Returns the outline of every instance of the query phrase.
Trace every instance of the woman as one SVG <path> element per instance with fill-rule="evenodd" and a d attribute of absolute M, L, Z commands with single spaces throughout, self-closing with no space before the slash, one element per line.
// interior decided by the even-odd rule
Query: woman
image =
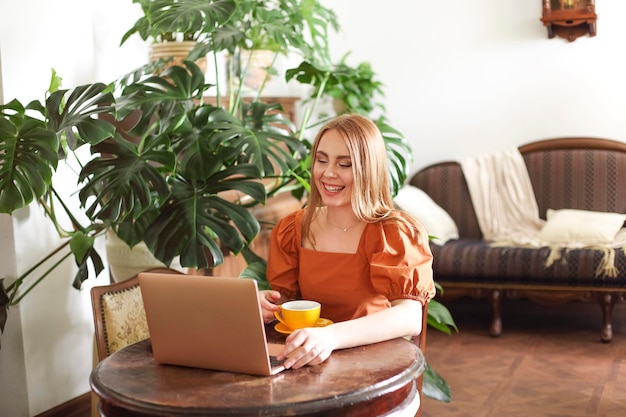
<path fill-rule="evenodd" d="M 287 337 L 284 352 L 277 358 L 285 360 L 285 368 L 299 368 L 305 365 L 317 365 L 326 360 L 334 350 L 369 344 L 405 336 L 417 336 L 421 331 L 422 307 L 435 293 L 432 275 L 432 255 L 429 248 L 427 233 L 419 222 L 405 213 L 394 209 L 389 185 L 385 144 L 379 130 L 373 122 L 359 115 L 344 115 L 332 120 L 321 129 L 312 146 L 313 163 L 310 195 L 307 207 L 282 218 L 272 231 L 267 270 L 267 277 L 272 290 L 262 291 L 261 302 L 264 319 L 268 322 L 272 320 L 278 304 L 291 299 L 310 299 L 322 303 L 321 316 L 335 322 L 328 327 L 297 329 Z"/>

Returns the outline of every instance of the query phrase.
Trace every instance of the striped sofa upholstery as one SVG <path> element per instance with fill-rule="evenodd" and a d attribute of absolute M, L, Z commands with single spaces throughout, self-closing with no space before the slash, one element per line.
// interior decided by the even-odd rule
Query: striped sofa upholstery
<path fill-rule="evenodd" d="M 612 340 L 611 315 L 615 301 L 623 301 L 626 293 L 626 256 L 622 250 L 616 250 L 615 265 L 618 271 L 618 277 L 596 276 L 595 272 L 602 258 L 602 251 L 590 249 L 573 249 L 563 252 L 563 258 L 550 266 L 545 267 L 550 248 L 492 247 L 483 239 L 471 201 L 468 188 L 459 164 L 455 162 L 445 162 L 426 167 L 415 174 L 409 183 L 427 192 L 434 201 L 446 210 L 457 224 L 460 238 L 442 245 L 432 244 L 434 277 L 445 289 L 444 294 L 451 297 L 470 296 L 490 298 L 493 308 L 493 316 L 490 331 L 493 336 L 501 334 L 501 299 L 508 297 L 525 297 L 541 302 L 561 302 L 575 299 L 599 301 L 604 315 L 601 337 L 604 342 Z M 547 209 L 573 208 L 587 210 L 626 213 L 626 143 L 598 138 L 559 138 L 530 143 L 519 148 L 526 163 L 541 216 L 545 219 Z"/>

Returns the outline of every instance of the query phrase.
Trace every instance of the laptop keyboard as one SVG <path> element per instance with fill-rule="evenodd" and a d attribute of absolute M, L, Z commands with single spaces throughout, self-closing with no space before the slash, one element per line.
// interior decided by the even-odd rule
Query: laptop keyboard
<path fill-rule="evenodd" d="M 284 364 L 285 359 L 279 360 L 278 360 L 276 356 L 270 355 L 269 357 L 270 361 L 270 365 L 272 368 L 280 366 Z"/>

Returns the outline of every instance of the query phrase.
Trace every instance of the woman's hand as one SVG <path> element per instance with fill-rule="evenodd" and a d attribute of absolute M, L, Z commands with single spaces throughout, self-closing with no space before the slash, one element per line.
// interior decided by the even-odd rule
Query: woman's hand
<path fill-rule="evenodd" d="M 281 299 L 281 295 L 278 291 L 270 290 L 264 290 L 259 292 L 260 305 L 262 312 L 264 323 L 268 323 L 275 319 L 274 312 L 279 310 L 279 306 L 275 303 Z"/>
<path fill-rule="evenodd" d="M 417 301 L 405 299 L 392 301 L 392 307 L 368 315 L 350 320 L 335 323 L 325 327 L 307 328 L 296 330 L 286 338 L 284 351 L 278 355 L 278 359 L 286 359 L 283 365 L 287 368 L 299 368 L 305 365 L 317 365 L 325 361 L 334 350 L 366 345 L 405 336 L 414 336 L 419 334 L 421 330 L 421 323 L 422 305 Z"/>
<path fill-rule="evenodd" d="M 296 369 L 306 365 L 318 365 L 325 361 L 331 354 L 335 347 L 334 339 L 332 333 L 332 325 L 321 328 L 307 328 L 296 330 L 286 338 L 285 347 L 283 352 L 276 357 L 280 360 L 285 359 L 284 367 Z"/>

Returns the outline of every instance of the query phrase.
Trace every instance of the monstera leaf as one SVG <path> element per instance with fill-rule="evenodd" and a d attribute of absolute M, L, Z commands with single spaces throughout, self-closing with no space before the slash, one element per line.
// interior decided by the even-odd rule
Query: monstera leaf
<path fill-rule="evenodd" d="M 279 104 L 269 104 L 258 102 L 249 104 L 243 103 L 244 124 L 249 130 L 249 134 L 243 135 L 232 142 L 232 146 L 244 149 L 250 161 L 258 167 L 264 177 L 272 176 L 277 172 L 281 173 L 293 170 L 298 164 L 298 160 L 306 154 L 307 150 L 303 142 L 294 136 L 295 126 L 285 115 L 277 110 L 282 110 Z"/>
<path fill-rule="evenodd" d="M 214 28 L 230 19 L 232 14 L 235 10 L 235 0 L 189 0 L 172 2 L 171 0 L 133 0 L 141 4 L 144 14 L 135 23 L 132 28 L 125 33 L 121 41 L 122 45 L 131 35 L 138 33 L 145 41 L 150 37 L 157 40 L 169 33 L 179 33 L 187 39 L 197 40 L 202 33 L 210 33 Z"/>
<path fill-rule="evenodd" d="M 181 2 L 173 2 L 170 0 L 153 0 L 149 8 L 149 14 L 151 18 L 153 27 L 160 32 L 183 32 L 192 33 L 199 32 L 203 30 L 208 32 L 219 24 L 227 21 L 235 10 L 236 6 L 234 0 L 188 0 Z"/>
<path fill-rule="evenodd" d="M 108 113 L 113 109 L 109 106 L 114 100 L 108 86 L 102 83 L 79 86 L 72 90 L 60 90 L 53 92 L 46 101 L 46 110 L 49 121 L 49 128 L 66 139 L 68 147 L 73 151 L 85 143 L 95 144 L 114 135 L 115 129 L 109 122 L 98 118 L 99 114 Z"/>
<path fill-rule="evenodd" d="M 258 221 L 250 211 L 238 204 L 227 200 L 218 194 L 224 190 L 237 190 L 259 201 L 263 201 L 265 197 L 265 188 L 258 180 L 258 171 L 254 166 L 242 164 L 218 172 L 204 181 L 189 181 L 181 177 L 173 178 L 172 194 L 154 221 L 147 229 L 144 239 L 148 247 L 156 258 L 169 265 L 174 256 L 180 256 L 181 265 L 205 268 L 223 263 L 222 245 L 236 253 L 259 234 L 260 228 Z M 211 259 L 207 258 L 205 247 L 210 251 Z"/>
<path fill-rule="evenodd" d="M 187 117 L 187 112 L 193 108 L 196 100 L 201 100 L 206 87 L 204 75 L 198 66 L 191 62 L 185 61 L 186 68 L 178 66 L 172 66 L 167 69 L 159 76 L 152 76 L 127 86 L 116 102 L 117 117 L 121 119 L 126 117 L 133 113 L 139 113 L 141 117 L 136 124 L 128 133 L 141 139 L 147 135 L 174 131 L 184 123 Z"/>
<path fill-rule="evenodd" d="M 412 161 L 412 149 L 410 145 L 405 139 L 402 133 L 390 126 L 386 121 L 384 117 L 380 117 L 376 122 L 385 142 L 389 164 L 388 168 L 392 194 L 395 196 L 406 181 Z"/>
<path fill-rule="evenodd" d="M 56 169 L 58 161 L 59 140 L 55 132 L 47 127 L 45 121 L 36 119 L 25 114 L 26 110 L 16 99 L 5 105 L 0 107 L 0 152 L 1 156 L 0 161 L 0 213 L 10 213 L 29 204 L 46 193 L 51 183 L 53 173 Z"/>
<path fill-rule="evenodd" d="M 53 92 L 46 100 L 45 106 L 38 101 L 33 101 L 25 108 L 17 99 L 0 107 L 0 153 L 3 157 L 0 161 L 0 212 L 10 213 L 40 198 L 49 191 L 53 173 L 56 170 L 59 158 L 63 157 L 63 151 L 60 146 L 61 138 L 66 138 L 69 147 L 73 150 L 86 143 L 98 143 L 114 134 L 115 129 L 109 122 L 99 119 L 98 114 L 111 111 L 109 105 L 113 99 L 105 84 L 100 83 L 91 85 L 80 86 L 72 90 L 61 90 Z"/>
<path fill-rule="evenodd" d="M 157 137 L 145 147 L 141 149 L 131 142 L 123 140 L 118 137 L 114 140 L 103 142 L 92 148 L 92 152 L 97 152 L 102 154 L 85 165 L 79 176 L 79 181 L 85 182 L 79 193 L 80 201 L 86 208 L 86 214 L 92 218 L 113 223 L 121 222 L 137 210 L 142 212 L 150 208 L 157 201 L 166 199 L 170 192 L 165 178 L 160 171 L 165 170 L 173 172 L 176 163 L 175 156 L 168 148 L 168 138 L 162 135 Z M 95 200 L 89 200 L 93 196 Z"/>
<path fill-rule="evenodd" d="M 422 391 L 425 396 L 443 402 L 451 402 L 452 398 L 450 388 L 446 381 L 428 364 L 427 365 L 423 374 L 423 386 Z"/>
<path fill-rule="evenodd" d="M 204 76 L 195 64 L 186 61 L 186 68 L 174 66 L 159 76 L 150 76 L 125 88 L 115 104 L 119 119 L 134 113 L 136 122 L 128 132 L 133 140 L 119 135 L 92 146 L 93 160 L 86 164 L 80 174 L 80 199 L 92 221 L 110 225 L 120 238 L 132 246 L 142 240 L 159 260 L 168 264 L 178 255 L 182 265 L 200 269 L 223 262 L 223 248 L 237 253 L 249 244 L 259 231 L 259 223 L 246 207 L 266 202 L 267 193 L 261 179 L 284 176 L 300 167 L 299 158 L 307 151 L 302 142 L 293 136 L 293 123 L 280 114 L 278 105 L 261 103 L 243 104 L 237 117 L 223 108 L 202 103 Z"/>

